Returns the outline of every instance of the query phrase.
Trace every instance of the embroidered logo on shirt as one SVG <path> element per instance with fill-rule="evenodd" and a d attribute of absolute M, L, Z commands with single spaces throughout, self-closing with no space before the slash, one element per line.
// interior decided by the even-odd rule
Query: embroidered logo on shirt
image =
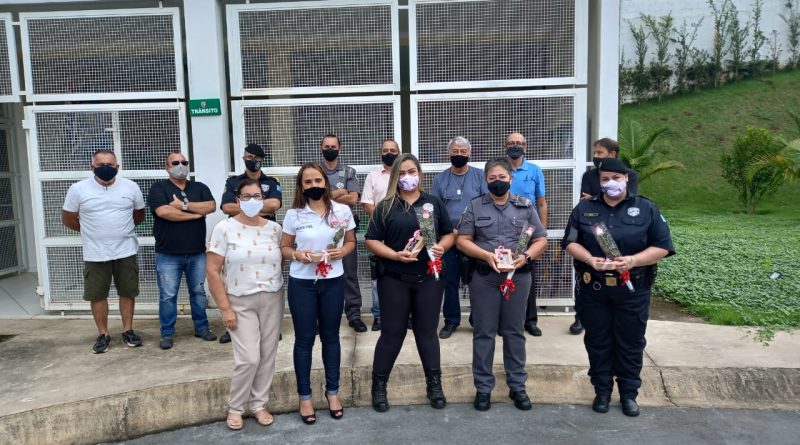
<path fill-rule="evenodd" d="M 629 209 L 628 207 L 627 213 L 629 216 L 634 217 L 638 216 L 640 213 L 640 209 L 637 207 L 630 207 Z"/>
<path fill-rule="evenodd" d="M 344 184 L 340 182 L 336 184 L 337 189 L 342 189 L 344 188 Z"/>
<path fill-rule="evenodd" d="M 261 186 L 262 190 L 263 193 L 267 193 L 270 189 L 270 185 L 266 184 L 262 184 Z"/>

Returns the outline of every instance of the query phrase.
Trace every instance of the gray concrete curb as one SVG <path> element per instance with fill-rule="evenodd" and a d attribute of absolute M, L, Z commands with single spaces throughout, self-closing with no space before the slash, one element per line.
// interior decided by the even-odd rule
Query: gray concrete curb
<path fill-rule="evenodd" d="M 230 381 L 227 377 L 160 386 L 30 410 L 0 417 L 0 437 L 11 437 L 14 444 L 84 444 L 124 440 L 156 432 L 224 419 Z M 639 399 L 641 405 L 650 406 L 717 408 L 756 408 L 793 410 L 800 409 L 800 368 L 725 368 L 657 367 L 647 366 L 642 371 L 643 385 Z M 560 404 L 591 404 L 593 392 L 586 373 L 586 366 L 528 365 L 528 391 L 535 403 Z M 420 365 L 397 365 L 389 378 L 389 403 L 397 405 L 426 403 L 424 376 Z M 370 406 L 371 367 L 342 368 L 340 394 L 345 407 Z M 470 365 L 454 365 L 443 368 L 443 384 L 449 403 L 471 403 L 474 395 Z M 296 411 L 298 402 L 293 371 L 276 372 L 270 396 L 269 411 L 276 413 Z M 315 406 L 319 409 L 328 409 L 323 397 L 324 375 L 323 369 L 315 369 L 311 371 Z M 492 401 L 509 402 L 502 366 L 495 365 L 495 374 L 498 378 Z"/>

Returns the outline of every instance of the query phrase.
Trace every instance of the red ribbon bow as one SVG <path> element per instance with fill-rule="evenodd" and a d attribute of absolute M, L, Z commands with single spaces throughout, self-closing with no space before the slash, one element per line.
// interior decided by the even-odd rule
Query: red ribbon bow
<path fill-rule="evenodd" d="M 504 296 L 507 301 L 510 299 L 510 293 L 515 292 L 516 288 L 514 283 L 512 279 L 506 279 L 499 287 Z"/>
<path fill-rule="evenodd" d="M 630 281 L 631 277 L 630 276 L 630 272 L 629 270 L 625 270 L 620 274 L 621 284 L 621 285 L 625 285 L 626 283 Z"/>
<path fill-rule="evenodd" d="M 333 266 L 325 261 L 322 261 L 317 264 L 316 269 L 316 275 L 325 278 L 327 277 L 328 271 L 332 270 Z"/>
<path fill-rule="evenodd" d="M 438 272 L 441 272 L 442 268 L 442 264 L 441 259 L 437 259 L 430 261 L 429 259 L 428 264 L 427 274 L 429 275 L 433 275 Z"/>

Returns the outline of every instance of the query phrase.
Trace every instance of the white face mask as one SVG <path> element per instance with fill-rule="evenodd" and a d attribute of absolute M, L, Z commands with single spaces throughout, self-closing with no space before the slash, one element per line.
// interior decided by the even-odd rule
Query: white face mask
<path fill-rule="evenodd" d="M 172 166 L 169 171 L 170 176 L 177 179 L 182 180 L 187 179 L 189 172 L 189 165 L 178 165 L 176 166 Z"/>
<path fill-rule="evenodd" d="M 251 199 L 247 201 L 240 201 L 239 204 L 241 211 L 247 216 L 252 218 L 258 215 L 261 211 L 263 207 L 263 201 L 254 199 Z"/>
<path fill-rule="evenodd" d="M 627 183 L 625 180 L 617 181 L 611 179 L 601 186 L 602 191 L 607 195 L 612 198 L 618 197 L 624 193 L 626 189 Z"/>

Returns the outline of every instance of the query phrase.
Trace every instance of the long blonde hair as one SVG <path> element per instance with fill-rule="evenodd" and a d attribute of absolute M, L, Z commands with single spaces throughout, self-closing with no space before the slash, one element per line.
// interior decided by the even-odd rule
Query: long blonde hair
<path fill-rule="evenodd" d="M 399 197 L 398 188 L 400 165 L 404 162 L 409 160 L 413 161 L 418 171 L 419 179 L 419 183 L 418 188 L 421 193 L 423 191 L 422 180 L 422 170 L 419 160 L 412 154 L 406 153 L 400 155 L 394 162 L 390 176 L 387 191 L 385 196 L 376 207 L 376 211 L 379 206 L 382 206 L 382 211 L 381 218 L 385 220 L 395 203 L 403 200 Z M 407 210 L 411 205 L 404 204 Z"/>

